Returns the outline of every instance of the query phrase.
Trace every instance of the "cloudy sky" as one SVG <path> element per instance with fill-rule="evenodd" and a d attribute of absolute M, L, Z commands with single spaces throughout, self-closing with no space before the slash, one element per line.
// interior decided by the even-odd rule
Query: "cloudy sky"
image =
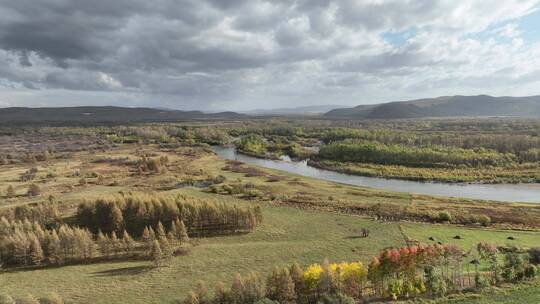
<path fill-rule="evenodd" d="M 540 0 L 416 0 L 345 0 L 341 1 L 319 0 L 245 0 L 0 0 L 0 106 L 51 106 L 96 105 L 145 106 L 214 111 L 330 104 L 351 105 L 454 94 L 540 95 Z"/>

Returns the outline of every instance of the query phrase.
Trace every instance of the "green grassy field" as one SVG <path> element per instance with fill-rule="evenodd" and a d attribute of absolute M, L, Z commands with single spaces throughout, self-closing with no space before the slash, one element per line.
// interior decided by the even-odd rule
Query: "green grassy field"
<path fill-rule="evenodd" d="M 538 232 L 520 231 L 515 231 L 464 227 L 448 225 L 429 225 L 413 223 L 401 223 L 404 232 L 409 238 L 414 239 L 423 243 L 430 243 L 429 237 L 433 237 L 435 241 L 439 241 L 443 243 L 454 244 L 466 249 L 476 246 L 480 242 L 487 242 L 494 243 L 500 246 L 512 246 L 535 247 L 540 246 L 540 235 Z M 455 236 L 460 236 L 462 239 L 454 239 Z M 514 237 L 514 240 L 508 240 L 510 236 Z"/>
<path fill-rule="evenodd" d="M 504 288 L 505 289 L 489 289 L 479 294 L 474 294 L 459 296 L 455 298 L 446 299 L 439 303 L 464 304 L 509 304 L 540 303 L 540 283 L 537 282 L 532 284 L 522 284 L 517 286 Z"/>

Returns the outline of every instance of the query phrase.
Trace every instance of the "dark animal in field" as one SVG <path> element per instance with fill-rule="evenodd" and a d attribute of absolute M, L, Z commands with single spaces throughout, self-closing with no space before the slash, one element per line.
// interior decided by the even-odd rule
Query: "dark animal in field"
<path fill-rule="evenodd" d="M 369 229 L 363 228 L 362 228 L 360 232 L 361 237 L 365 238 L 369 237 L 370 232 Z"/>
<path fill-rule="evenodd" d="M 454 239 L 461 239 L 461 236 L 460 235 L 456 235 L 455 237 L 454 235 Z"/>
<path fill-rule="evenodd" d="M 512 236 L 507 237 L 508 240 L 514 240 L 516 239 Z"/>
<path fill-rule="evenodd" d="M 432 237 L 427 238 L 431 241 L 435 241 L 435 239 L 436 238 Z"/>
<path fill-rule="evenodd" d="M 477 259 L 474 259 L 470 261 L 470 264 L 477 265 L 481 264 L 479 263 L 481 262 Z"/>

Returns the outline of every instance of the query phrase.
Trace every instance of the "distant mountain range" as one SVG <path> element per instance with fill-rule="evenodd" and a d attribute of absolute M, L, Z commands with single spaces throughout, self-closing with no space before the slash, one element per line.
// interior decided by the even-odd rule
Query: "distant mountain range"
<path fill-rule="evenodd" d="M 317 105 L 315 106 L 306 106 L 286 108 L 266 109 L 258 109 L 242 112 L 250 115 L 319 115 L 340 107 L 344 107 L 346 106 L 334 105 Z"/>
<path fill-rule="evenodd" d="M 184 111 L 163 109 L 143 108 L 115 107 L 111 106 L 81 106 L 83 107 L 30 108 L 20 107 L 0 108 L 0 123 L 5 125 L 23 123 L 80 123 L 84 124 L 93 123 L 115 123 L 138 122 L 154 122 L 177 121 L 193 120 L 216 119 L 239 119 L 248 117 L 247 115 L 231 112 L 209 113 L 205 113 L 198 111 Z"/>
<path fill-rule="evenodd" d="M 336 108 L 336 105 L 308 106 L 292 108 L 283 108 L 263 110 L 255 110 L 242 113 L 230 112 L 206 113 L 199 111 L 184 111 L 168 109 L 122 107 L 106 106 L 57 107 L 45 108 L 26 108 L 22 107 L 0 108 L 0 125 L 24 124 L 28 123 L 43 124 L 54 124 L 79 123 L 83 124 L 104 123 L 159 122 L 167 122 L 197 120 L 223 120 L 244 119 L 254 116 L 315 116 L 327 119 L 392 119 L 454 117 L 511 117 L 540 118 L 540 96 L 520 97 L 494 97 L 486 95 L 477 96 L 450 96 L 384 103 L 369 105 L 362 105 L 350 108 Z"/>
<path fill-rule="evenodd" d="M 324 118 L 337 119 L 395 119 L 418 118 L 443 117 L 491 117 L 495 116 L 500 117 L 521 117 L 540 118 L 540 96 L 520 97 L 494 97 L 486 95 L 480 95 L 478 96 L 450 96 L 394 102 L 370 105 L 362 105 L 351 108 L 338 108 L 330 111 L 323 115 Z"/>

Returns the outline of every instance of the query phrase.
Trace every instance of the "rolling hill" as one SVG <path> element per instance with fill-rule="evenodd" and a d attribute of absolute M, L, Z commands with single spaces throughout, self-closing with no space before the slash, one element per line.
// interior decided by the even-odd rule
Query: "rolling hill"
<path fill-rule="evenodd" d="M 484 116 L 525 117 L 536 118 L 540 117 L 540 96 L 520 97 L 494 97 L 486 95 L 479 95 L 477 96 L 450 96 L 404 101 L 393 102 L 371 105 L 361 105 L 356 107 L 335 109 L 324 114 L 324 118 L 343 119 L 395 119 L 418 118 L 441 117 L 475 117 Z"/>
<path fill-rule="evenodd" d="M 34 108 L 17 107 L 5 108 L 0 108 L 0 124 L 43 123 L 79 123 L 83 124 L 96 123 L 118 123 L 141 122 L 155 122 L 178 121 L 193 120 L 216 119 L 240 119 L 248 116 L 232 112 L 210 113 L 205 113 L 198 111 L 186 111 L 146 108 L 136 108 L 105 106 L 85 106 L 81 107 L 66 107 Z"/>

